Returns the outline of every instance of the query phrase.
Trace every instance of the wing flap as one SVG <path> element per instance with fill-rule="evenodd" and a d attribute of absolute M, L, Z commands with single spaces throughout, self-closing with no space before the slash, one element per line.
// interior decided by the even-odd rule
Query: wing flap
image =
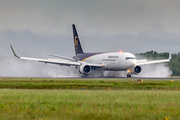
<path fill-rule="evenodd" d="M 73 66 L 77 66 L 81 65 L 81 63 L 73 61 L 66 60 L 52 59 L 43 59 L 35 58 L 23 57 L 19 57 L 19 59 L 29 60 L 41 62 L 46 63 L 54 64 L 63 65 L 67 65 L 65 66 L 69 65 L 68 66 L 72 65 Z"/>
<path fill-rule="evenodd" d="M 79 66 L 83 64 L 87 64 L 93 67 L 102 67 L 105 65 L 103 64 L 88 63 L 79 61 L 75 62 L 77 61 L 64 60 L 56 59 L 41 59 L 35 58 L 23 57 L 19 57 L 19 59 L 29 60 L 41 62 L 45 63 L 54 64 L 68 66 L 72 66 L 70 65 L 75 66 Z"/>
<path fill-rule="evenodd" d="M 46 55 L 59 58 L 72 61 L 76 61 L 74 59 L 62 56 L 50 54 L 46 54 Z"/>
<path fill-rule="evenodd" d="M 106 66 L 103 64 L 99 64 L 89 63 L 87 64 L 93 67 L 101 67 L 99 68 Z"/>

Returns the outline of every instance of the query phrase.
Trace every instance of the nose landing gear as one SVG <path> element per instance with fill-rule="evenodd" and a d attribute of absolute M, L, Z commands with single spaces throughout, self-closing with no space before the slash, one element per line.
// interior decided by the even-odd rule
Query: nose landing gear
<path fill-rule="evenodd" d="M 133 70 L 129 69 L 127 71 L 128 75 L 127 73 L 127 78 L 131 78 L 131 75 L 132 71 Z"/>
<path fill-rule="evenodd" d="M 127 75 L 127 78 L 131 78 L 131 74 L 129 72 Z"/>

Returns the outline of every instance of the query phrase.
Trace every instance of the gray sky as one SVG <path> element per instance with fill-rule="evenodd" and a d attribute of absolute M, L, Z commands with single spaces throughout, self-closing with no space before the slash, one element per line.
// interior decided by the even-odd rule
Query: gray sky
<path fill-rule="evenodd" d="M 12 54 L 9 45 L 12 44 L 16 52 L 21 56 L 42 57 L 46 57 L 43 53 L 51 53 L 70 57 L 74 55 L 74 50 L 72 30 L 72 24 L 75 24 L 85 52 L 100 52 L 117 51 L 121 50 L 136 53 L 144 52 L 152 50 L 159 52 L 167 52 L 171 48 L 174 53 L 180 52 L 180 1 L 178 0 L 0 0 L 0 55 L 7 56 L 12 56 Z"/>

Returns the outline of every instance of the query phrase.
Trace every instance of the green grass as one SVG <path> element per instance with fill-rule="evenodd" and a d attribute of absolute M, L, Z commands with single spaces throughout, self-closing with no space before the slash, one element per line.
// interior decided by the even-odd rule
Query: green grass
<path fill-rule="evenodd" d="M 133 82 L 132 79 L 70 79 L 50 78 L 0 78 L 0 87 L 1 89 L 5 88 L 12 89 L 68 89 L 81 90 L 82 88 L 85 90 L 180 90 L 180 80 L 174 80 L 174 82 L 172 82 L 169 80 L 153 80 L 155 79 L 150 80 L 146 79 L 142 82 L 138 82 L 135 78 Z"/>
<path fill-rule="evenodd" d="M 49 78 L 0 78 L 0 120 L 14 119 L 15 120 L 32 120 L 30 119 L 39 120 L 57 120 L 61 119 L 65 120 L 69 119 L 76 120 L 92 120 L 106 119 L 110 120 L 114 119 L 129 120 L 162 120 L 166 117 L 170 117 L 170 120 L 178 120 L 180 117 L 180 84 L 179 80 L 174 80 L 174 82 L 170 82 L 170 80 L 155 80 L 147 79 L 142 82 L 138 82 L 135 78 L 133 82 L 132 79 L 71 79 Z"/>
<path fill-rule="evenodd" d="M 32 119 L 39 120 L 47 119 L 45 120 L 73 119 L 82 120 L 80 119 L 92 120 L 106 119 L 110 120 L 114 119 L 129 120 L 162 120 L 166 117 L 170 117 L 170 120 L 178 120 L 180 117 L 180 96 L 179 91 L 153 90 L 148 91 L 144 90 L 92 90 L 31 90 L 20 90 L 4 89 L 0 89 L 0 120 L 11 119 L 17 119 L 19 120 L 24 119 L 28 120 Z"/>
<path fill-rule="evenodd" d="M 180 78 L 180 76 L 171 76 L 168 78 Z"/>

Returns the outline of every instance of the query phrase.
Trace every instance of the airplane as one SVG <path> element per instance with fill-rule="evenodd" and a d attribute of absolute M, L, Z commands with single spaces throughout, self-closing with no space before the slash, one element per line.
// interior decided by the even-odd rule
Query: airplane
<path fill-rule="evenodd" d="M 57 59 L 43 59 L 26 57 L 22 57 L 17 55 L 14 50 L 12 46 L 10 45 L 12 51 L 15 57 L 25 60 L 31 60 L 41 62 L 47 64 L 47 63 L 52 64 L 54 64 L 62 66 L 76 66 L 74 67 L 80 71 L 78 72 L 85 76 L 89 74 L 91 74 L 92 70 L 107 71 L 127 71 L 127 75 L 128 79 L 133 74 L 135 74 L 136 75 L 140 73 L 142 69 L 141 68 L 142 65 L 152 64 L 168 62 L 171 60 L 171 52 L 169 52 L 169 58 L 167 59 L 158 60 L 148 61 L 145 59 L 141 60 L 137 60 L 135 56 L 132 53 L 119 51 L 120 52 L 109 52 L 89 53 L 85 53 L 82 48 L 81 45 L 78 34 L 76 30 L 75 24 L 72 24 L 73 34 L 74 38 L 75 56 L 72 58 L 70 58 L 62 56 L 50 54 L 46 54 L 49 55 L 49 56 L 59 58 Z"/>

